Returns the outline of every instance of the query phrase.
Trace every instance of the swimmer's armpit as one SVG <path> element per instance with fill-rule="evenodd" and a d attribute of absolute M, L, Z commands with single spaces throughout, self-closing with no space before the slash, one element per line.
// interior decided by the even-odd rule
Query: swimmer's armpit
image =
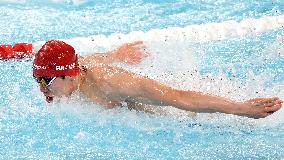
<path fill-rule="evenodd" d="M 133 110 L 140 111 L 144 112 L 161 116 L 176 116 L 185 115 L 186 117 L 193 118 L 197 116 L 198 115 L 194 112 L 186 111 L 179 110 L 178 112 L 171 112 L 173 111 L 169 110 L 169 106 L 158 106 L 148 105 L 131 101 L 130 100 L 126 100 L 127 106 L 129 110 Z"/>

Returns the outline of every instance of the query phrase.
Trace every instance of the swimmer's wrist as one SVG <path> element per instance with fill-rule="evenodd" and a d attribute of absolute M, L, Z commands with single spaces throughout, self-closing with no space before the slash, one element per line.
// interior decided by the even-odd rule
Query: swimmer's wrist
<path fill-rule="evenodd" d="M 234 109 L 234 113 L 233 114 L 241 116 L 248 116 L 249 110 L 250 109 L 246 106 L 248 105 L 246 105 L 242 102 L 236 102 L 235 105 Z"/>
<path fill-rule="evenodd" d="M 231 101 L 227 101 L 228 102 L 224 102 L 222 105 L 218 105 L 218 106 L 222 106 L 221 109 L 220 107 L 218 111 L 217 109 L 217 112 L 221 112 L 223 113 L 237 115 L 241 116 L 247 111 L 245 111 L 243 106 L 242 103 L 238 102 Z"/>

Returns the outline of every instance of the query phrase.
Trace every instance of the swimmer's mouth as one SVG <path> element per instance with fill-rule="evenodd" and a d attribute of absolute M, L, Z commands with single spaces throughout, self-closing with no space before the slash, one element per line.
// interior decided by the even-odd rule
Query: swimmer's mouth
<path fill-rule="evenodd" d="M 46 100 L 49 104 L 50 103 L 53 101 L 53 97 L 47 96 L 46 95 Z"/>

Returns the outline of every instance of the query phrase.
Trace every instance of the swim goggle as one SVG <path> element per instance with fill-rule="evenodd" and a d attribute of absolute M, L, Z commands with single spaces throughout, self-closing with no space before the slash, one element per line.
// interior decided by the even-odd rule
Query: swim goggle
<path fill-rule="evenodd" d="M 57 77 L 39 77 L 33 76 L 34 78 L 37 82 L 38 83 L 42 85 L 44 87 L 49 87 L 54 81 Z"/>

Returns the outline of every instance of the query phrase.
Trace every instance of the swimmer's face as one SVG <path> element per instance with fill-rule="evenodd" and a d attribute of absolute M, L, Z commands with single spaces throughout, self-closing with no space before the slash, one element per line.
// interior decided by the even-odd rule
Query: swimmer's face
<path fill-rule="evenodd" d="M 45 95 L 47 102 L 51 102 L 53 99 L 53 97 L 63 97 L 71 95 L 71 94 L 73 91 L 73 89 L 70 77 L 35 77 L 40 87 L 40 91 Z"/>

